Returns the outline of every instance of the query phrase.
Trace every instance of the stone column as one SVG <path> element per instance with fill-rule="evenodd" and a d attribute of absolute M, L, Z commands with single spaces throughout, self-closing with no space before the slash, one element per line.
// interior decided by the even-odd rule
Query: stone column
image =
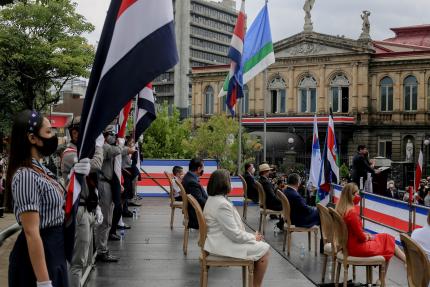
<path fill-rule="evenodd" d="M 401 79 L 401 72 L 396 72 L 395 75 L 393 79 L 394 83 L 393 92 L 393 110 L 394 112 L 392 120 L 396 123 L 400 123 L 401 118 L 401 114 L 400 111 L 403 110 L 402 105 L 403 101 L 402 100 L 403 91 L 402 90 L 403 85 Z"/>
<path fill-rule="evenodd" d="M 317 102 L 318 113 L 323 114 L 329 113 L 328 112 L 328 106 L 329 100 L 326 94 L 327 90 L 326 79 L 326 65 L 321 65 L 319 71 L 320 75 L 319 84 L 318 95 L 317 99 L 318 103 Z"/>
<path fill-rule="evenodd" d="M 352 88 L 352 102 L 351 100 L 352 108 L 352 112 L 355 113 L 362 111 L 359 101 L 358 92 L 358 63 L 356 62 L 354 63 L 352 63 Z"/>
<path fill-rule="evenodd" d="M 418 92 L 417 107 L 417 111 L 421 113 L 424 113 L 426 109 L 426 104 L 425 106 L 426 100 L 425 101 L 426 95 L 426 84 L 425 71 L 421 71 L 419 72 L 418 81 Z"/>
<path fill-rule="evenodd" d="M 377 112 L 381 109 L 378 108 L 380 107 L 379 102 L 379 97 L 380 97 L 378 88 L 379 86 L 377 80 L 377 75 L 375 74 L 373 74 L 371 78 L 372 78 L 371 95 L 369 95 L 371 102 L 370 112 L 373 113 Z"/>
<path fill-rule="evenodd" d="M 287 98 L 288 98 L 287 102 L 287 106 L 288 114 L 295 113 L 296 109 L 296 103 L 295 99 L 297 98 L 297 92 L 295 88 L 294 81 L 294 68 L 293 66 L 289 66 L 288 69 L 288 79 Z"/>

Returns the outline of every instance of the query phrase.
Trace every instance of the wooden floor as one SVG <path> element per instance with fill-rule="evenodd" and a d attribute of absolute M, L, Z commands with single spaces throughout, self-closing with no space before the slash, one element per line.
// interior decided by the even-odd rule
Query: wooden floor
<path fill-rule="evenodd" d="M 147 287 L 188 286 L 192 287 L 199 286 L 200 271 L 198 258 L 200 253 L 197 243 L 198 232 L 194 231 L 190 235 L 188 256 L 184 256 L 182 252 L 182 241 L 183 235 L 182 214 L 177 210 L 173 232 L 169 227 L 169 214 L 168 201 L 164 198 L 145 198 L 141 210 L 141 216 L 138 221 L 128 221 L 132 228 L 126 235 L 123 242 L 115 242 L 110 244 L 111 252 L 121 257 L 120 262 L 116 263 L 98 263 L 90 278 L 87 287 L 109 287 L 113 286 L 136 287 Z M 263 286 L 277 287 L 316 286 L 274 250 L 271 250 L 270 263 Z M 241 286 L 241 268 L 210 268 L 209 273 L 209 286 L 217 287 Z"/>

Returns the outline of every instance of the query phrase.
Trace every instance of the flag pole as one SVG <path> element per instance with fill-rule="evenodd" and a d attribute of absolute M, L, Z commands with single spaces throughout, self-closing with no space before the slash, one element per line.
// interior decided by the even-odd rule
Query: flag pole
<path fill-rule="evenodd" d="M 263 102 L 264 118 L 264 122 L 263 145 L 264 149 L 263 154 L 263 161 L 266 162 L 267 146 L 267 118 L 266 105 L 267 87 L 267 80 L 268 76 L 267 73 L 267 69 L 265 69 L 264 74 L 264 79 L 263 98 Z"/>
<path fill-rule="evenodd" d="M 241 171 L 242 159 L 242 127 L 241 122 L 242 118 L 243 100 L 243 98 L 239 98 L 239 106 L 238 104 L 239 109 L 238 114 L 239 126 L 238 145 L 238 166 L 237 175 L 240 175 Z"/>

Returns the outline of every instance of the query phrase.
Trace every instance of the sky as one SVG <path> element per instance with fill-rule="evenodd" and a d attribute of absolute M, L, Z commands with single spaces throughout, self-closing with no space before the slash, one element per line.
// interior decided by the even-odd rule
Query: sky
<path fill-rule="evenodd" d="M 311 14 L 315 32 L 333 35 L 343 35 L 348 38 L 357 39 L 361 33 L 362 21 L 360 17 L 362 11 L 368 9 L 371 13 L 370 19 L 371 27 L 371 37 L 375 40 L 382 40 L 391 37 L 395 34 L 389 28 L 425 24 L 430 24 L 430 0 L 316 0 Z M 303 31 L 304 17 L 303 5 L 306 0 L 269 0 L 269 9 L 273 40 L 278 41 Z M 94 32 L 86 36 L 93 45 L 99 39 L 110 0 L 74 0 L 78 3 L 77 11 L 96 27 Z M 248 21 L 252 21 L 264 4 L 265 0 L 247 0 L 245 9 L 248 16 Z M 240 0 L 237 5 L 240 6 Z"/>

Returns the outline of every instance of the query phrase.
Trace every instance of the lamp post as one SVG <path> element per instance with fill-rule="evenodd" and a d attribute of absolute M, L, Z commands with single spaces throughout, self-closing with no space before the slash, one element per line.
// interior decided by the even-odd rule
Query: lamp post
<path fill-rule="evenodd" d="M 423 154 L 424 152 L 423 165 L 423 173 L 426 178 L 427 175 L 427 165 L 428 167 L 427 161 L 429 160 L 426 156 L 428 152 L 428 148 L 430 144 L 430 138 L 426 138 L 423 143 L 424 145 L 424 149 Z"/>

